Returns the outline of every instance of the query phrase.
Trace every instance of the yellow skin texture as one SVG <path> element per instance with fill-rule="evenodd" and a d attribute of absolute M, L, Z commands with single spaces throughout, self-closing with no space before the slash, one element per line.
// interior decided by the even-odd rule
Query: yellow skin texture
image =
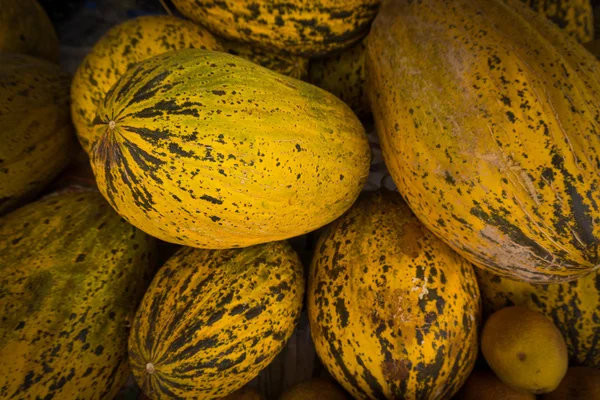
<path fill-rule="evenodd" d="M 297 79 L 302 79 L 307 78 L 309 66 L 309 59 L 305 57 L 291 55 L 279 52 L 273 52 L 251 44 L 222 39 L 220 41 L 225 52 L 244 58 L 271 70 Z"/>
<path fill-rule="evenodd" d="M 533 282 L 572 280 L 599 267 L 600 215 L 598 192 L 600 148 L 600 75 L 597 61 L 580 45 L 547 20 L 515 0 L 512 8 L 500 0 L 479 1 L 461 0 L 441 4 L 435 0 L 409 3 L 405 0 L 398 0 L 383 8 L 374 23 L 369 37 L 367 53 L 367 87 L 386 163 L 397 186 L 419 219 L 438 236 L 470 261 L 501 274 Z"/>
<path fill-rule="evenodd" d="M 174 0 L 173 3 L 182 14 L 205 26 L 220 37 L 255 44 L 266 49 L 277 49 L 293 54 L 308 56 L 324 55 L 348 46 L 357 41 L 367 34 L 369 25 L 376 14 L 381 0 L 298 0 L 291 2 L 287 0 Z"/>
<path fill-rule="evenodd" d="M 74 192 L 49 196 L 0 218 L 0 272 L 1 276 L 0 307 L 0 355 L 5 362 L 0 363 L 0 398 L 37 399 L 45 398 L 62 399 L 113 399 L 131 374 L 127 359 L 128 329 L 138 304 L 150 282 L 155 267 L 151 264 L 154 240 L 127 223 L 115 213 L 98 192 Z"/>
<path fill-rule="evenodd" d="M 239 389 L 258 375 L 279 353 L 293 332 L 301 310 L 304 287 L 303 269 L 296 254 L 286 242 L 273 242 L 244 249 L 214 250 L 181 248 L 158 272 L 138 309 L 129 340 L 129 357 L 135 379 L 145 393 L 154 400 L 178 398 L 219 399 Z"/>
<path fill-rule="evenodd" d="M 366 46 L 367 40 L 366 38 L 351 47 L 343 50 L 326 58 L 312 60 L 310 64 L 309 75 L 309 82 L 314 84 L 332 93 L 341 99 L 349 105 L 357 115 L 362 117 L 367 116 L 371 113 L 367 95 L 365 88 L 365 81 L 366 77 L 365 66 Z"/>
<path fill-rule="evenodd" d="M 223 53 L 200 50 L 183 50 L 176 53 L 162 55 L 142 63 L 122 77 L 99 109 L 95 129 L 98 140 L 95 144 L 91 160 L 99 188 L 116 210 L 131 223 L 148 233 L 165 241 L 201 248 L 224 248 L 241 247 L 298 236 L 329 223 L 348 209 L 357 197 L 368 175 L 370 152 L 364 129 L 352 111 L 336 97 L 312 85 L 275 73 L 239 57 Z"/>
<path fill-rule="evenodd" d="M 587 367 L 570 367 L 561 383 L 555 391 L 540 396 L 540 400 L 595 400 L 600 399 L 600 370 Z"/>
<path fill-rule="evenodd" d="M 311 331 L 317 354 L 334 378 L 356 399 L 448 399 L 457 391 L 471 372 L 477 355 L 477 327 L 480 320 L 480 300 L 472 265 L 462 258 L 422 226 L 397 193 L 375 193 L 362 199 L 324 232 L 316 248 L 310 271 L 308 291 L 308 309 Z"/>
<path fill-rule="evenodd" d="M 568 368 L 568 357 L 567 348 L 561 333 L 551 320 L 541 314 L 522 307 L 513 306 L 502 309 L 490 316 L 485 323 L 481 336 L 481 349 L 486 361 L 494 372 L 505 384 L 516 389 L 538 394 L 552 391 L 559 385 Z"/>
<path fill-rule="evenodd" d="M 492 372 L 487 372 L 473 371 L 461 389 L 456 397 L 457 400 L 536 400 L 536 396 L 531 393 L 519 391 L 510 387 L 505 384 Z"/>
<path fill-rule="evenodd" d="M 70 77 L 55 64 L 29 56 L 18 54 L 0 54 L 0 215 L 19 206 L 40 192 L 67 164 L 75 149 L 76 140 L 70 123 L 69 104 L 69 91 Z"/>
<path fill-rule="evenodd" d="M 282 394 L 279 400 L 313 400 L 317 399 L 338 400 L 345 400 L 349 399 L 345 392 L 335 383 L 329 380 L 318 378 L 311 378 L 311 379 L 298 383 L 290 388 Z"/>
<path fill-rule="evenodd" d="M 114 27 L 109 31 L 97 42 L 78 68 L 73 79 L 71 90 L 72 103 L 71 108 L 73 121 L 80 141 L 85 150 L 89 152 L 94 133 L 91 127 L 97 109 L 109 90 L 130 67 L 153 56 L 170 51 L 187 48 L 198 48 L 216 50 L 222 50 L 221 46 L 215 37 L 208 31 L 190 21 L 170 16 L 161 15 L 159 16 L 145 16 L 128 20 Z"/>
<path fill-rule="evenodd" d="M 512 305 L 522 306 L 550 317 L 561 332 L 567 344 L 571 365 L 583 365 L 591 367 L 600 368 L 600 349 L 598 345 L 600 341 L 600 311 L 597 306 L 600 302 L 600 270 L 589 274 L 574 281 L 559 283 L 539 285 L 504 278 L 487 271 L 476 269 L 476 273 L 482 295 L 484 315 L 490 315 L 501 308 Z"/>
<path fill-rule="evenodd" d="M 58 62 L 59 58 L 59 42 L 55 30 L 49 18 L 44 10 L 36 0 L 0 0 L 0 53 L 17 53 L 26 54 L 52 62 Z"/>
<path fill-rule="evenodd" d="M 590 0 L 520 0 L 524 3 L 528 5 L 533 9 L 546 17 L 569 34 L 582 43 L 586 43 L 594 39 L 594 19 L 592 7 Z"/>

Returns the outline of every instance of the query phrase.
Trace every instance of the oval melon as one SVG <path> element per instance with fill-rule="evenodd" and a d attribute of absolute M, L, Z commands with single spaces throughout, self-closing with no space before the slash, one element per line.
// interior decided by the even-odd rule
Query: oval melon
<path fill-rule="evenodd" d="M 3 0 L 0 3 L 0 53 L 13 53 L 26 54 L 52 62 L 58 62 L 59 56 L 59 41 L 51 21 L 45 11 L 36 0 Z"/>
<path fill-rule="evenodd" d="M 256 44 L 266 49 L 272 48 L 298 55 L 311 56 L 322 55 L 348 46 L 360 39 L 368 33 L 369 25 L 376 14 L 381 0 L 302 0 L 292 2 L 285 0 L 208 0 L 200 2 L 192 0 L 173 0 L 174 4 L 181 13 L 208 28 L 217 35 L 228 39 Z"/>
<path fill-rule="evenodd" d="M 308 290 L 308 308 L 311 331 L 318 356 L 335 379 L 356 399 L 449 399 L 462 385 L 473 368 L 477 355 L 477 327 L 480 320 L 480 297 L 472 265 L 424 228 L 396 192 L 373 192 L 361 200 L 324 232 L 317 245 L 310 271 Z"/>
<path fill-rule="evenodd" d="M 46 197 L 0 218 L 0 343 L 0 357 L 7 362 L 0 363 L 0 399 L 113 399 L 131 374 L 127 359 L 127 344 L 130 322 L 154 271 L 153 258 L 154 242 L 150 237 L 128 224 L 114 212 L 98 192 L 71 192 Z"/>
<path fill-rule="evenodd" d="M 0 215 L 21 205 L 35 196 L 59 174 L 76 152 L 76 141 L 70 120 L 69 105 L 69 91 L 70 77 L 55 64 L 26 55 L 9 53 L 0 55 Z"/>
<path fill-rule="evenodd" d="M 576 279 L 600 266 L 600 204 L 598 200 L 600 147 L 600 77 L 595 59 L 579 44 L 546 19 L 515 0 L 512 7 L 499 0 L 413 1 L 399 0 L 385 4 L 373 25 L 368 41 L 367 58 L 367 89 L 386 163 L 396 184 L 414 212 L 426 226 L 467 259 L 480 266 L 517 279 L 540 283 Z"/>
<path fill-rule="evenodd" d="M 525 307 L 545 315 L 551 319 L 561 332 L 567 345 L 571 365 L 582 365 L 591 367 L 600 368 L 600 313 L 598 307 L 600 303 L 600 271 L 591 273 L 574 281 L 549 284 L 532 284 L 505 278 L 484 270 L 476 269 L 483 302 L 484 316 L 488 316 L 502 308 L 515 305 Z"/>
<path fill-rule="evenodd" d="M 327 224 L 347 210 L 357 197 L 368 176 L 370 151 L 364 130 L 359 120 L 343 102 L 327 92 L 301 81 L 278 74 L 239 57 L 219 52 L 187 49 L 160 55 L 141 63 L 126 73 L 112 89 L 99 109 L 94 128 L 98 139 L 91 155 L 92 165 L 100 190 L 118 212 L 135 226 L 162 240 L 194 247 L 209 248 L 241 247 L 298 236 Z"/>
<path fill-rule="evenodd" d="M 72 102 L 71 107 L 74 124 L 80 141 L 85 150 L 89 152 L 94 139 L 93 132 L 91 125 L 97 109 L 109 90 L 128 69 L 139 62 L 159 54 L 183 48 L 200 48 L 216 50 L 221 50 L 221 46 L 213 35 L 201 27 L 189 21 L 175 17 L 163 15 L 153 15 L 140 17 L 128 20 L 110 29 L 94 46 L 79 66 L 74 76 L 71 89 Z"/>
<path fill-rule="evenodd" d="M 226 250 L 211 250 L 182 248 L 159 270 L 137 311 L 129 341 L 129 356 L 135 379 L 145 393 L 155 400 L 178 398 L 218 399 L 236 391 L 258 375 L 261 370 L 268 365 L 284 346 L 294 329 L 301 310 L 304 287 L 303 269 L 297 256 L 286 242 L 274 242 L 242 249 Z"/>

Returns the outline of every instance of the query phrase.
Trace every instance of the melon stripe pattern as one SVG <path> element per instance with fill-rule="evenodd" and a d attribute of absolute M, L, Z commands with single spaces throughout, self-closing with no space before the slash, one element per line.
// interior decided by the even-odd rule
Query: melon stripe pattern
<path fill-rule="evenodd" d="M 426 226 L 462 255 L 474 263 L 508 277 L 542 283 L 571 280 L 600 267 L 600 128 L 600 77 L 597 60 L 581 45 L 544 17 L 529 9 L 518 0 L 478 0 L 418 1 L 399 0 L 387 3 L 374 22 L 367 45 L 367 88 L 385 160 L 394 181 L 416 215 Z"/>
<path fill-rule="evenodd" d="M 98 138 L 90 158 L 100 190 L 119 213 L 131 223 L 148 233 L 165 241 L 201 248 L 226 248 L 241 247 L 298 236 L 327 224 L 347 210 L 359 195 L 368 175 L 370 151 L 364 129 L 349 107 L 330 93 L 298 80 L 278 74 L 242 58 L 219 52 L 188 49 L 157 56 L 128 71 L 111 90 L 98 111 L 95 128 Z"/>
<path fill-rule="evenodd" d="M 0 399 L 113 399 L 125 383 L 130 373 L 127 355 L 129 327 L 137 307 L 154 274 L 154 240 L 120 218 L 98 192 L 73 192 L 54 194 L 16 210 L 0 219 L 0 355 L 3 361 L 0 365 Z"/>
<path fill-rule="evenodd" d="M 181 398 L 219 399 L 237 390 L 258 375 L 282 349 L 294 330 L 301 311 L 304 288 L 303 270 L 297 255 L 286 242 L 273 242 L 243 249 L 225 250 L 211 250 L 182 248 L 160 269 L 144 298 L 136 315 L 129 341 L 129 355 L 135 379 L 145 393 L 155 400 Z"/>

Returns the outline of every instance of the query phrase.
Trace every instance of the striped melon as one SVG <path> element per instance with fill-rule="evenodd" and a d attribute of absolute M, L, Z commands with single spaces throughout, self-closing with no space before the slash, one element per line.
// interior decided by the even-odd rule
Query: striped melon
<path fill-rule="evenodd" d="M 0 218 L 0 359 L 0 399 L 113 399 L 130 375 L 127 356 L 128 328 L 137 306 L 153 274 L 152 254 L 154 241 L 119 217 L 98 192 L 72 192 L 49 196 Z"/>
<path fill-rule="evenodd" d="M 301 56 L 296 56 L 270 50 L 267 50 L 252 44 L 221 39 L 220 41 L 224 50 L 230 54 L 242 57 L 271 70 L 297 79 L 304 79 L 308 75 L 309 63 L 309 59 Z"/>
<path fill-rule="evenodd" d="M 75 152 L 76 141 L 70 121 L 69 106 L 69 91 L 70 77 L 56 65 L 24 54 L 0 54 L 0 214 L 15 208 L 37 195 L 66 165 Z"/>
<path fill-rule="evenodd" d="M 292 333 L 301 310 L 304 287 L 303 271 L 298 257 L 286 242 L 274 242 L 242 249 L 226 250 L 211 250 L 182 248 L 160 269 L 137 311 L 129 341 L 129 356 L 135 378 L 140 387 L 154 400 L 184 398 L 217 399 L 236 391 L 256 376 L 281 350 Z"/>
<path fill-rule="evenodd" d="M 174 4 L 182 14 L 205 26 L 218 35 L 227 39 L 252 43 L 267 49 L 275 49 L 293 54 L 308 56 L 322 55 L 348 46 L 357 41 L 367 34 L 371 22 L 377 12 L 380 0 L 297 0 L 292 2 L 285 0 L 173 0 Z"/>
<path fill-rule="evenodd" d="M 52 62 L 58 62 L 59 56 L 59 42 L 53 26 L 48 16 L 37 0 L 0 0 L 0 53 L 13 53 L 26 54 Z"/>
<path fill-rule="evenodd" d="M 100 190 L 119 213 L 134 225 L 148 233 L 165 241 L 201 248 L 224 248 L 241 247 L 298 236 L 327 224 L 347 210 L 357 197 L 368 176 L 370 152 L 364 129 L 352 111 L 336 97 L 312 85 L 278 74 L 239 57 L 219 52 L 187 49 L 157 56 L 128 71 L 112 89 L 99 109 L 94 128 L 98 139 L 91 155 L 92 165 Z"/>
<path fill-rule="evenodd" d="M 310 64 L 309 73 L 309 81 L 314 84 L 334 94 L 348 104 L 357 115 L 362 117 L 370 115 L 370 108 L 365 87 L 365 80 L 366 76 L 365 65 L 366 46 L 367 40 L 366 38 L 351 47 L 343 50 L 326 58 L 312 60 Z"/>
<path fill-rule="evenodd" d="M 73 79 L 71 90 L 72 103 L 71 107 L 73 121 L 80 141 L 85 150 L 89 152 L 94 139 L 93 132 L 91 125 L 97 109 L 109 90 L 126 71 L 130 67 L 152 56 L 179 49 L 188 48 L 200 48 L 216 50 L 221 50 L 220 44 L 208 31 L 190 21 L 166 15 L 153 15 L 140 17 L 128 20 L 112 28 L 97 42 L 79 66 Z"/>
<path fill-rule="evenodd" d="M 472 265 L 456 253 L 422 226 L 396 192 L 371 192 L 325 231 L 317 246 L 310 271 L 308 290 L 308 309 L 312 336 L 320 359 L 337 381 L 357 399 L 448 399 L 459 389 L 473 368 L 477 354 L 477 329 L 480 318 L 480 297 Z"/>
<path fill-rule="evenodd" d="M 579 365 L 600 368 L 600 311 L 598 307 L 600 303 L 600 271 L 593 272 L 576 280 L 568 282 L 547 284 L 532 284 L 505 278 L 484 270 L 476 269 L 483 302 L 484 315 L 488 316 L 502 308 L 515 305 L 522 306 L 543 314 L 552 319 L 562 333 L 568 348 L 571 365 Z"/>
<path fill-rule="evenodd" d="M 503 0 L 399 0 L 387 3 L 378 16 L 369 35 L 367 54 L 367 88 L 385 160 L 394 181 L 414 212 L 425 225 L 462 255 L 476 264 L 507 276 L 539 283 L 576 279 L 600 266 L 600 200 L 597 189 L 600 185 L 600 78 L 597 61 L 579 44 L 546 19 L 515 0 L 508 6 Z"/>

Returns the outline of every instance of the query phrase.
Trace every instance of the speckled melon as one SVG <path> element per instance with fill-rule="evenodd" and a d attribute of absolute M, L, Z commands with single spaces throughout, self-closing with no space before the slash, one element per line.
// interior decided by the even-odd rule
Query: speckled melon
<path fill-rule="evenodd" d="M 225 250 L 211 250 L 182 248 L 159 270 L 137 311 L 129 341 L 129 356 L 135 379 L 145 393 L 155 400 L 180 398 L 219 399 L 239 389 L 255 377 L 268 365 L 284 346 L 294 329 L 301 310 L 304 287 L 303 270 L 297 255 L 286 242 L 272 242 L 243 249 Z"/>
<path fill-rule="evenodd" d="M 278 74 L 242 58 L 220 52 L 187 49 L 154 57 L 129 70 L 112 89 L 99 109 L 94 128 L 98 139 L 93 149 L 91 161 L 99 188 L 116 210 L 135 226 L 156 237 L 166 241 L 200 248 L 226 248 L 241 247 L 298 236 L 327 224 L 347 210 L 356 199 L 368 176 L 370 151 L 363 126 L 347 105 L 331 94 L 307 83 Z"/>
<path fill-rule="evenodd" d="M 600 108 L 600 77 L 597 60 L 582 46 L 545 18 L 515 0 L 509 5 L 501 0 L 399 0 L 387 3 L 378 15 L 369 34 L 367 50 L 367 88 L 385 160 L 394 181 L 416 215 L 426 226 L 462 255 L 477 265 L 516 279 L 539 283 L 577 279 L 600 266 Z"/>
<path fill-rule="evenodd" d="M 26 54 L 53 62 L 58 62 L 59 56 L 59 42 L 53 26 L 48 16 L 40 5 L 36 0 L 0 0 L 0 53 L 15 53 Z"/>
<path fill-rule="evenodd" d="M 473 267 L 425 228 L 411 212 L 398 193 L 391 192 L 371 192 L 325 231 L 317 245 L 310 271 L 308 290 L 308 310 L 312 335 L 318 356 L 336 380 L 357 399 L 448 399 L 459 389 L 473 368 L 477 354 L 477 330 L 480 319 L 480 298 Z"/>
<path fill-rule="evenodd" d="M 579 365 L 600 368 L 600 271 L 591 273 L 574 281 L 559 283 L 536 285 L 501 277 L 485 270 L 476 269 L 483 302 L 484 315 L 490 315 L 501 308 L 514 305 L 526 307 L 550 317 L 562 333 L 568 348 L 571 365 Z"/>
<path fill-rule="evenodd" d="M 348 104 L 357 115 L 362 117 L 370 115 L 370 108 L 366 91 L 365 86 L 366 73 L 365 68 L 365 60 L 367 37 L 351 47 L 343 50 L 326 58 L 311 60 L 309 71 L 309 81 L 314 84 L 334 94 Z"/>
<path fill-rule="evenodd" d="M 291 2 L 287 0 L 173 0 L 174 4 L 182 14 L 203 25 L 221 37 L 255 44 L 267 49 L 276 49 L 293 54 L 308 56 L 323 55 L 348 46 L 357 41 L 367 34 L 371 21 L 375 17 L 381 0 L 298 0 Z"/>
<path fill-rule="evenodd" d="M 309 59 L 305 57 L 286 54 L 279 51 L 268 50 L 251 44 L 222 39 L 220 41 L 225 51 L 231 54 L 245 58 L 262 66 L 274 71 L 294 78 L 302 79 L 307 78 L 309 66 Z"/>
<path fill-rule="evenodd" d="M 139 62 L 159 54 L 183 48 L 200 48 L 216 50 L 222 49 L 216 38 L 209 32 L 190 21 L 166 15 L 156 15 L 140 17 L 128 20 L 112 28 L 99 40 L 81 63 L 74 76 L 71 89 L 72 103 L 71 107 L 73 121 L 80 141 L 85 150 L 89 152 L 94 138 L 91 126 L 97 109 L 109 90 L 125 72 L 129 68 Z"/>
<path fill-rule="evenodd" d="M 0 399 L 113 399 L 130 375 L 127 354 L 127 344 L 130 322 L 154 271 L 152 256 L 154 241 L 119 217 L 98 192 L 70 192 L 46 197 L 0 218 L 0 358 L 5 361 L 0 363 Z"/>
<path fill-rule="evenodd" d="M 69 107 L 69 93 L 70 77 L 55 64 L 28 55 L 0 53 L 0 215 L 21 205 L 35 196 L 66 166 L 70 158 L 74 155 L 76 140 L 70 120 Z"/>

